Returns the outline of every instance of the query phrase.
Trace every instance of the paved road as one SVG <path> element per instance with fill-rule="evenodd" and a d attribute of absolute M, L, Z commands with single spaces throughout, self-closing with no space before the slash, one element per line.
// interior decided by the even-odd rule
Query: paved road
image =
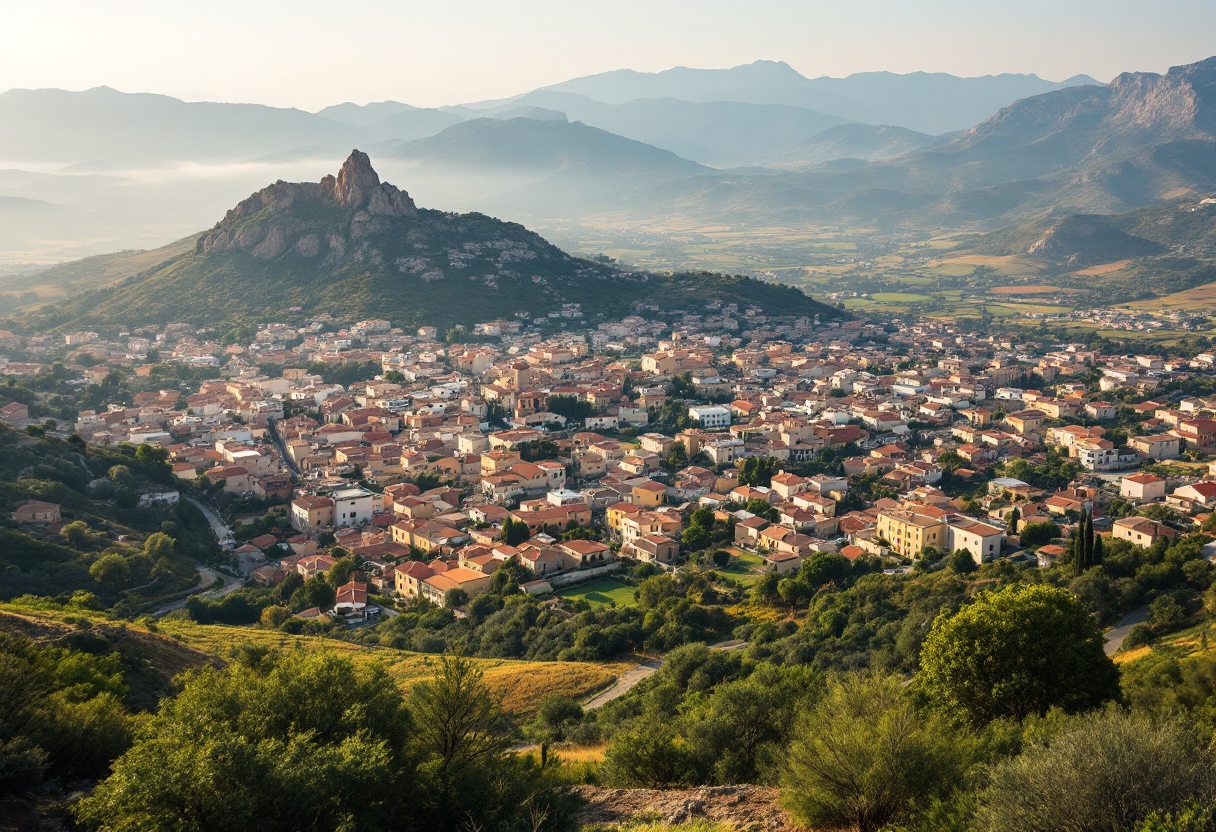
<path fill-rule="evenodd" d="M 223 576 L 210 567 L 197 563 L 195 567 L 200 575 L 200 581 L 197 587 L 187 596 L 165 605 L 155 611 L 152 616 L 159 617 L 184 606 L 188 597 L 195 595 L 212 600 L 224 597 L 242 586 L 242 581 L 237 578 Z M 192 497 L 185 498 L 203 513 L 217 538 L 221 543 L 228 538 L 231 532 L 220 516 L 208 505 Z"/>
<path fill-rule="evenodd" d="M 594 710 L 622 696 L 639 682 L 653 674 L 661 667 L 662 659 L 646 660 L 625 673 L 617 679 L 613 686 L 597 695 L 583 706 L 585 711 Z"/>
<path fill-rule="evenodd" d="M 1120 649 L 1124 640 L 1131 631 L 1133 627 L 1146 621 L 1148 616 L 1148 607 L 1144 606 L 1131 612 L 1118 622 L 1105 634 L 1106 642 L 1104 646 L 1106 655 L 1112 656 Z"/>
<path fill-rule="evenodd" d="M 644 661 L 619 677 L 611 687 L 597 695 L 583 706 L 584 710 L 594 710 L 622 696 L 634 687 L 637 683 L 655 673 L 661 666 L 663 658 Z M 737 639 L 716 643 L 708 646 L 712 650 L 726 652 L 748 648 L 749 642 Z"/>

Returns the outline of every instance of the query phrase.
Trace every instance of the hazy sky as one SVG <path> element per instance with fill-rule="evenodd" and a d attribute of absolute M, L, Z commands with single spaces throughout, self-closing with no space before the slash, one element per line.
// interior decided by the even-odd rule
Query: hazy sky
<path fill-rule="evenodd" d="M 0 90 L 16 87 L 82 89 L 103 84 L 128 92 L 160 92 L 192 99 L 249 101 L 314 110 L 334 102 L 394 99 L 425 106 L 504 97 L 569 78 L 624 67 L 653 72 L 673 66 L 725 67 L 760 59 L 785 60 L 806 76 L 840 75 L 869 70 L 948 72 L 964 76 L 1023 71 L 1056 80 L 1084 72 L 1104 81 L 1124 70 L 1160 71 L 1216 54 L 1216 2 L 1209 0 L 730 0 L 247 0 L 0 0 Z"/>

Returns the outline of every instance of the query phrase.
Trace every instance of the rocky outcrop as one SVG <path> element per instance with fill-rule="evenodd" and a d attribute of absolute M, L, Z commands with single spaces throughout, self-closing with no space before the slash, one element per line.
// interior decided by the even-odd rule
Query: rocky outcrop
<path fill-rule="evenodd" d="M 725 786 L 683 790 L 610 789 L 590 786 L 578 786 L 575 790 L 584 803 L 578 818 L 581 825 L 599 827 L 651 821 L 658 816 L 664 826 L 701 822 L 725 824 L 741 832 L 796 832 L 799 828 L 779 804 L 779 789 L 753 786 Z"/>
<path fill-rule="evenodd" d="M 287 256 L 314 258 L 327 249 L 327 261 L 336 264 L 349 257 L 359 257 L 359 247 L 351 242 L 390 229 L 391 221 L 415 217 L 418 209 L 407 193 L 388 183 L 382 183 L 365 153 L 354 149 L 337 175 L 327 175 L 318 183 L 288 183 L 281 180 L 247 198 L 230 210 L 221 222 L 197 243 L 199 253 L 242 251 L 264 261 Z"/>

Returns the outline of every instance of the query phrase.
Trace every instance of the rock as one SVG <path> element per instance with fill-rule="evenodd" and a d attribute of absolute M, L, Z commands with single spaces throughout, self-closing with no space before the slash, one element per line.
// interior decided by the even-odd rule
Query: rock
<path fill-rule="evenodd" d="M 333 195 L 341 205 L 363 205 L 369 197 L 372 190 L 379 187 L 381 181 L 372 167 L 368 155 L 356 149 L 351 154 L 343 165 L 334 184 Z"/>

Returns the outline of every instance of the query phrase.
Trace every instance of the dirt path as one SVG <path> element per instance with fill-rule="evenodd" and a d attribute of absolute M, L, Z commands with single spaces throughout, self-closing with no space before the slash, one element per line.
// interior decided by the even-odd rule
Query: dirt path
<path fill-rule="evenodd" d="M 657 815 L 665 826 L 701 821 L 729 824 L 740 832 L 795 832 L 798 828 L 780 806 L 778 789 L 752 786 L 725 786 L 683 790 L 608 789 L 591 786 L 577 786 L 576 791 L 584 802 L 578 818 L 581 824 L 621 824 L 639 820 L 651 820 Z"/>

